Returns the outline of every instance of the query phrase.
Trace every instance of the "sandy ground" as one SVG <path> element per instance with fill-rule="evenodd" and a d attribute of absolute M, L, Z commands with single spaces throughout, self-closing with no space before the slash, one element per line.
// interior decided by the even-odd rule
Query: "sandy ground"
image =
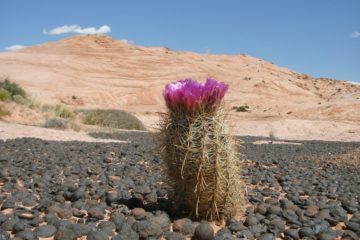
<path fill-rule="evenodd" d="M 279 121 L 259 121 L 255 122 L 251 121 L 244 121 L 240 124 L 241 128 L 233 128 L 232 134 L 244 136 L 260 136 L 269 137 L 269 131 L 272 131 L 276 139 L 287 140 L 312 140 L 335 141 L 360 141 L 360 126 L 345 122 L 323 121 L 289 120 L 281 120 Z M 7 123 L 0 121 L 0 139 L 4 140 L 25 137 L 32 137 L 46 140 L 67 141 L 105 142 L 120 142 L 120 141 L 108 139 L 97 139 L 90 136 L 85 132 L 80 132 L 57 130 L 11 123 Z M 268 142 L 260 142 L 256 144 L 265 144 Z M 153 128 L 151 131 L 155 131 Z"/>
<path fill-rule="evenodd" d="M 83 132 L 65 131 L 45 128 L 16 124 L 11 123 L 7 123 L 0 121 L 0 139 L 2 140 L 19 138 L 28 137 L 38 138 L 46 140 L 63 141 L 74 141 L 97 142 L 124 142 L 126 141 L 121 141 L 110 139 L 97 139 L 90 136 L 87 133 Z"/>

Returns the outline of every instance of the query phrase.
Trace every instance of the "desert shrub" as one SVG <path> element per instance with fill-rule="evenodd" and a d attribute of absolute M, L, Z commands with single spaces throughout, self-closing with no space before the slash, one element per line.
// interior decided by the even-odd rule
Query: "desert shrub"
<path fill-rule="evenodd" d="M 48 112 L 51 114 L 55 117 L 67 119 L 73 119 L 76 115 L 76 113 L 71 109 L 63 105 L 45 105 L 43 106 L 43 110 L 44 112 Z"/>
<path fill-rule="evenodd" d="M 43 125 L 43 127 L 48 128 L 63 129 L 67 129 L 69 125 L 68 121 L 66 119 L 58 118 L 54 117 L 56 118 L 51 118 L 46 120 Z"/>
<path fill-rule="evenodd" d="M 14 102 L 18 104 L 24 105 L 28 105 L 27 104 L 29 101 L 30 100 L 20 95 L 15 95 L 12 97 Z"/>
<path fill-rule="evenodd" d="M 11 100 L 11 96 L 10 92 L 3 88 L 0 88 L 0 101 L 4 101 Z"/>
<path fill-rule="evenodd" d="M 269 137 L 271 141 L 274 141 L 278 138 L 274 135 L 276 134 L 271 130 L 269 133 Z"/>
<path fill-rule="evenodd" d="M 5 116 L 10 115 L 10 111 L 3 105 L 0 105 L 0 118 Z"/>
<path fill-rule="evenodd" d="M 11 82 L 7 79 L 4 79 L 6 80 L 0 82 L 0 88 L 2 88 L 6 90 L 10 93 L 11 97 L 16 96 L 14 95 L 19 95 L 23 97 L 26 97 L 26 93 L 24 89 L 23 89 L 17 84 L 13 82 Z"/>
<path fill-rule="evenodd" d="M 241 106 L 234 106 L 233 109 L 237 112 L 247 112 L 249 110 L 249 106 L 245 105 Z"/>
<path fill-rule="evenodd" d="M 116 128 L 121 129 L 126 129 L 145 130 L 143 123 L 135 116 L 128 112 L 122 110 L 108 109 L 94 109 L 90 110 L 81 110 L 81 119 L 84 124 L 101 126 L 102 127 Z"/>

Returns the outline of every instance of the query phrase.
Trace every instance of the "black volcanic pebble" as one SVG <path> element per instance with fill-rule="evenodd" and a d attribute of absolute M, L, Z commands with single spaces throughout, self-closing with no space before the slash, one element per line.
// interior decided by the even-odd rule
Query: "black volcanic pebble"
<path fill-rule="evenodd" d="M 19 232 L 15 234 L 15 236 L 21 239 L 32 240 L 37 240 L 39 239 L 36 235 L 35 233 L 28 229 L 24 229 L 26 230 Z"/>
<path fill-rule="evenodd" d="M 275 236 L 273 234 L 269 233 L 264 233 L 266 234 L 263 234 L 257 239 L 262 240 L 275 240 Z"/>
<path fill-rule="evenodd" d="M 291 239 L 299 239 L 300 237 L 298 231 L 299 230 L 293 229 L 286 229 L 284 233 L 285 235 L 286 236 L 287 236 Z"/>
<path fill-rule="evenodd" d="M 141 239 L 142 238 L 155 237 L 157 238 L 161 236 L 163 232 L 162 231 L 160 226 L 150 221 L 146 220 L 140 220 L 142 221 L 135 222 L 133 226 L 132 225 L 132 229 L 138 233 Z"/>
<path fill-rule="evenodd" d="M 174 221 L 173 224 L 173 231 L 182 233 L 184 235 L 188 237 L 192 237 L 194 235 L 195 229 L 196 228 L 195 224 L 193 224 L 191 220 L 187 218 L 182 218 L 184 219 L 179 219 Z"/>
<path fill-rule="evenodd" d="M 18 221 L 20 222 L 16 222 L 13 226 L 13 230 L 12 231 L 13 233 L 17 233 L 24 230 L 28 227 L 28 225 L 21 221 Z"/>
<path fill-rule="evenodd" d="M 332 235 L 328 233 L 323 232 L 317 235 L 317 239 L 322 240 L 332 240 L 336 238 Z"/>
<path fill-rule="evenodd" d="M 99 230 L 103 231 L 104 232 L 108 235 L 110 236 L 115 234 L 112 232 L 115 231 L 116 227 L 114 223 L 109 221 L 102 221 L 104 222 L 100 222 L 98 226 Z"/>
<path fill-rule="evenodd" d="M 232 235 L 230 230 L 226 227 L 225 227 L 221 229 L 216 233 L 216 234 L 214 238 L 214 240 L 235 240 L 235 237 Z"/>
<path fill-rule="evenodd" d="M 184 236 L 181 234 L 177 232 L 172 232 L 168 231 L 164 233 L 163 236 L 165 239 L 166 240 L 184 240 L 186 239 L 185 236 Z"/>
<path fill-rule="evenodd" d="M 91 227 L 86 224 L 82 223 L 77 223 L 73 225 L 72 224 L 72 229 L 73 231 L 77 236 L 78 237 L 84 236 L 88 234 L 91 230 Z"/>
<path fill-rule="evenodd" d="M 304 227 L 300 229 L 299 232 L 299 236 L 303 238 L 308 237 L 314 237 L 315 234 L 312 228 L 310 227 Z"/>
<path fill-rule="evenodd" d="M 104 219 L 105 215 L 105 214 L 104 210 L 100 207 L 91 207 L 88 211 L 89 217 L 92 218 L 99 220 L 100 220 Z"/>
<path fill-rule="evenodd" d="M 118 236 L 122 236 L 124 240 L 127 239 L 139 239 L 139 234 L 132 229 L 128 224 L 124 224 L 121 229 L 122 230 L 118 232 Z"/>
<path fill-rule="evenodd" d="M 195 236 L 198 240 L 209 240 L 213 239 L 214 235 L 214 231 L 213 229 L 208 222 L 204 221 L 202 221 L 195 229 L 194 237 Z"/>
<path fill-rule="evenodd" d="M 144 219 L 146 215 L 146 211 L 142 208 L 136 208 L 132 209 L 132 214 L 136 220 Z"/>
<path fill-rule="evenodd" d="M 277 236 L 285 231 L 285 222 L 282 220 L 278 218 L 277 218 L 273 220 L 268 224 L 268 231 L 270 231 L 270 232 L 275 234 Z"/>
<path fill-rule="evenodd" d="M 125 216 L 121 213 L 117 212 L 115 212 L 110 215 L 110 221 L 112 221 L 115 225 L 116 231 L 120 231 L 122 227 L 126 222 Z"/>
<path fill-rule="evenodd" d="M 9 240 L 10 238 L 10 234 L 6 231 L 0 229 L 0 240 Z"/>
<path fill-rule="evenodd" d="M 247 227 L 244 226 L 242 222 L 237 221 L 237 220 L 232 218 L 227 221 L 227 225 L 228 227 L 231 232 L 236 232 L 241 231 L 246 229 Z"/>
<path fill-rule="evenodd" d="M 244 225 L 249 227 L 250 226 L 255 225 L 259 223 L 259 220 L 253 215 L 249 215 L 246 219 L 244 223 Z"/>
<path fill-rule="evenodd" d="M 43 225 L 36 228 L 35 231 L 35 232 L 38 237 L 42 237 L 45 238 L 53 236 L 57 230 L 56 227 L 55 227 L 52 225 L 46 224 L 48 225 Z"/>
<path fill-rule="evenodd" d="M 342 239 L 354 240 L 358 240 L 360 237 L 358 237 L 356 233 L 350 230 L 345 230 L 343 234 L 342 235 Z"/>
<path fill-rule="evenodd" d="M 3 222 L 1 226 L 2 230 L 8 231 L 12 231 L 13 229 L 13 227 L 17 222 L 18 221 L 13 218 L 9 218 Z"/>
<path fill-rule="evenodd" d="M 150 218 L 151 221 L 156 224 L 159 225 L 164 232 L 168 231 L 170 228 L 171 222 L 169 217 L 165 212 L 157 211 L 154 216 Z"/>
<path fill-rule="evenodd" d="M 107 234 L 101 231 L 91 231 L 91 232 L 87 234 L 87 240 L 108 240 L 108 238 L 109 238 Z"/>
<path fill-rule="evenodd" d="M 77 238 L 77 234 L 75 232 L 68 228 L 59 228 L 54 237 L 55 240 L 76 240 Z"/>

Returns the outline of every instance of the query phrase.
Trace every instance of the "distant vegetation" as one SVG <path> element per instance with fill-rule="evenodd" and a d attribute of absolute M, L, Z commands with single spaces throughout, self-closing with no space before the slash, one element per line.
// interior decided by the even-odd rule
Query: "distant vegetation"
<path fill-rule="evenodd" d="M 2 116 L 3 117 L 8 115 L 11 113 L 7 110 L 6 106 L 5 106 L 1 104 L 0 105 L 0 120 Z"/>
<path fill-rule="evenodd" d="M 14 101 L 20 97 L 25 99 L 26 98 L 26 94 L 25 90 L 15 83 L 8 81 L 10 80 L 6 78 L 1 81 L 0 82 L 0 102 L 5 102 L 0 104 L 0 118 L 12 114 L 4 103 Z"/>
<path fill-rule="evenodd" d="M 15 103 L 34 110 L 42 115 L 45 119 L 42 126 L 47 128 L 64 129 L 72 129 L 78 131 L 82 129 L 88 129 L 90 125 L 100 127 L 123 129 L 145 130 L 145 128 L 141 121 L 135 116 L 128 112 L 122 110 L 110 109 L 106 110 L 102 109 L 95 109 L 81 110 L 69 107 L 68 106 L 59 104 L 55 105 L 42 105 L 34 100 L 28 98 L 26 92 L 17 84 L 6 78 L 2 81 L 0 81 L 0 118 L 10 114 L 9 107 L 6 103 L 14 102 Z"/>
<path fill-rule="evenodd" d="M 130 113 L 125 111 L 112 109 L 94 109 L 90 110 L 82 110 L 81 115 L 82 123 L 90 125 L 95 125 L 103 127 L 115 128 L 124 129 L 145 130 L 145 128 L 141 121 L 136 117 Z"/>
<path fill-rule="evenodd" d="M 269 133 L 269 137 L 271 141 L 274 141 L 278 138 L 274 135 L 276 134 L 271 130 Z"/>
<path fill-rule="evenodd" d="M 234 106 L 233 109 L 234 110 L 237 112 L 248 112 L 249 108 L 249 106 L 247 105 L 243 105 L 241 106 Z"/>
<path fill-rule="evenodd" d="M 17 95 L 25 98 L 26 97 L 26 93 L 24 89 L 23 89 L 17 84 L 13 82 L 10 82 L 10 80 L 6 78 L 2 81 L 0 81 L 0 91 L 4 94 L 9 94 L 11 99 L 14 99 L 14 96 L 18 96 Z"/>

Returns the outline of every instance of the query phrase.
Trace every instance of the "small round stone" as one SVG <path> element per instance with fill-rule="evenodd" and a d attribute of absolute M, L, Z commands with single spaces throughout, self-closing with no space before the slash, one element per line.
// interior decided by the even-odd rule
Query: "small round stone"
<path fill-rule="evenodd" d="M 315 234 L 312 228 L 308 227 L 304 227 L 300 229 L 299 232 L 300 237 L 304 238 L 309 237 L 314 237 Z"/>
<path fill-rule="evenodd" d="M 184 236 L 181 234 L 177 232 L 170 232 L 168 231 L 163 234 L 163 235 L 165 239 L 166 240 L 184 240 L 186 239 L 185 236 Z"/>
<path fill-rule="evenodd" d="M 335 237 L 327 233 L 322 232 L 324 233 L 321 233 L 317 235 L 317 239 L 322 240 L 333 240 L 334 238 Z"/>
<path fill-rule="evenodd" d="M 146 215 L 146 211 L 142 208 L 134 208 L 133 210 L 132 208 L 132 213 L 135 218 L 135 219 L 140 220 L 140 219 L 144 219 Z"/>
<path fill-rule="evenodd" d="M 294 229 L 289 229 L 285 230 L 284 234 L 292 239 L 300 239 L 299 235 L 298 230 Z"/>
<path fill-rule="evenodd" d="M 105 215 L 104 210 L 102 208 L 98 207 L 93 207 L 88 210 L 89 217 L 94 218 L 98 220 L 100 220 L 104 219 Z"/>
<path fill-rule="evenodd" d="M 77 236 L 75 232 L 68 228 L 60 228 L 56 233 L 54 237 L 54 240 L 76 240 L 77 238 Z"/>
<path fill-rule="evenodd" d="M 194 236 L 199 240 L 212 240 L 214 236 L 214 231 L 213 229 L 208 222 L 204 221 L 202 221 L 195 229 L 195 231 Z"/>
<path fill-rule="evenodd" d="M 264 233 L 266 234 L 263 234 L 257 239 L 262 240 L 275 240 L 275 236 L 273 234 L 269 233 Z"/>
<path fill-rule="evenodd" d="M 53 236 L 57 230 L 55 226 L 47 224 L 48 225 L 43 225 L 36 228 L 35 231 L 36 235 L 39 237 L 45 238 Z"/>
<path fill-rule="evenodd" d="M 252 215 L 251 215 L 247 217 L 244 223 L 244 225 L 249 227 L 250 226 L 255 225 L 259 223 L 258 219 L 254 216 Z"/>
<path fill-rule="evenodd" d="M 0 239 L 3 240 L 9 240 L 10 238 L 10 234 L 8 232 L 1 229 L 0 230 Z"/>
<path fill-rule="evenodd" d="M 79 237 L 87 235 L 91 230 L 91 229 L 87 224 L 81 223 L 77 223 L 73 225 L 72 226 L 72 230 L 76 233 L 77 237 Z"/>
<path fill-rule="evenodd" d="M 107 240 L 109 239 L 108 235 L 101 231 L 91 231 L 87 236 L 87 240 Z"/>

